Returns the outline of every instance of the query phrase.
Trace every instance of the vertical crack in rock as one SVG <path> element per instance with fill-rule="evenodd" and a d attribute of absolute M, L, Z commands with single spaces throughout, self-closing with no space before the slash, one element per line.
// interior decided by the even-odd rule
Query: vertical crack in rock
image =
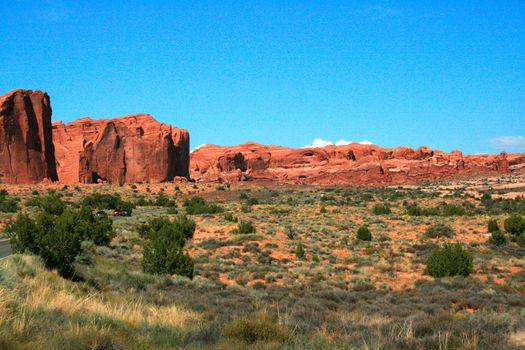
<path fill-rule="evenodd" d="M 17 89 L 0 96 L 0 182 L 6 183 L 23 184 L 37 183 L 44 180 L 57 181 L 56 169 L 51 127 L 51 110 L 49 97 L 46 93 L 37 90 L 33 91 Z"/>

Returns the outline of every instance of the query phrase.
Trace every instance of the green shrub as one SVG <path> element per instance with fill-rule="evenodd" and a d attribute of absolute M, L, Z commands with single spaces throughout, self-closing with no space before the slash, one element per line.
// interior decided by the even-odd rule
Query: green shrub
<path fill-rule="evenodd" d="M 435 216 L 439 215 L 439 211 L 437 209 L 433 208 L 422 208 L 416 203 L 412 203 L 414 204 L 409 204 L 406 206 L 407 214 L 411 216 Z"/>
<path fill-rule="evenodd" d="M 458 276 L 456 275 L 467 276 L 471 274 L 473 270 L 473 256 L 465 250 L 461 244 L 458 243 L 454 244 L 446 244 L 442 247 L 434 249 L 426 262 L 426 273 L 433 277 Z"/>
<path fill-rule="evenodd" d="M 38 241 L 40 228 L 36 224 L 29 216 L 23 213 L 19 213 L 14 221 L 7 224 L 5 231 L 10 239 L 10 243 L 14 252 L 22 252 L 26 251 L 33 252 L 37 252 L 39 243 Z"/>
<path fill-rule="evenodd" d="M 120 196 L 118 195 L 96 193 L 85 197 L 82 202 L 82 206 L 87 206 L 99 209 L 117 209 L 127 210 L 131 212 L 136 206 L 132 202 L 122 200 Z"/>
<path fill-rule="evenodd" d="M 370 241 L 372 240 L 372 236 L 371 232 L 368 227 L 364 226 L 360 226 L 358 230 L 356 236 L 357 239 L 363 241 Z"/>
<path fill-rule="evenodd" d="M 515 241 L 519 246 L 524 247 L 525 247 L 525 234 L 523 234 L 515 238 Z"/>
<path fill-rule="evenodd" d="M 449 225 L 441 223 L 439 223 L 434 225 L 427 228 L 425 232 L 425 236 L 429 238 L 452 237 L 455 235 L 454 229 Z"/>
<path fill-rule="evenodd" d="M 170 215 L 174 215 L 178 214 L 178 209 L 175 207 L 169 207 L 167 210 L 167 214 Z"/>
<path fill-rule="evenodd" d="M 239 196 L 240 201 L 241 200 L 245 200 L 249 198 L 247 194 L 248 193 L 242 192 L 241 192 Z"/>
<path fill-rule="evenodd" d="M 114 234 L 111 221 L 108 217 L 95 218 L 89 208 L 84 207 L 78 210 L 66 209 L 57 217 L 45 211 L 34 220 L 21 213 L 17 216 L 15 220 L 7 225 L 6 230 L 13 248 L 14 252 L 29 252 L 40 256 L 48 268 L 57 270 L 64 277 L 70 277 L 75 273 L 72 265 L 80 250 L 82 240 L 90 240 L 99 245 L 109 243 Z"/>
<path fill-rule="evenodd" d="M 183 205 L 186 209 L 186 212 L 191 215 L 200 214 L 213 214 L 222 212 L 223 208 L 215 204 L 209 204 L 201 197 L 196 196 L 190 199 L 185 200 Z"/>
<path fill-rule="evenodd" d="M 405 204 L 406 210 L 408 215 L 413 216 L 443 216 L 447 217 L 452 216 L 459 216 L 466 215 L 467 212 L 464 206 L 456 204 L 444 203 L 439 204 L 435 207 L 430 208 L 426 208 L 420 207 L 416 202 L 411 204 Z"/>
<path fill-rule="evenodd" d="M 516 236 L 518 236 L 525 232 L 525 219 L 520 215 L 516 214 L 512 214 L 511 216 L 504 220 L 504 227 L 507 232 Z"/>
<path fill-rule="evenodd" d="M 157 206 L 163 207 L 176 208 L 177 206 L 176 201 L 174 200 L 170 200 L 164 193 L 160 193 L 157 197 L 154 203 Z"/>
<path fill-rule="evenodd" d="M 391 214 L 391 210 L 388 205 L 384 204 L 375 204 L 372 209 L 372 213 L 376 215 L 386 215 Z"/>
<path fill-rule="evenodd" d="M 61 200 L 61 195 L 55 193 L 51 193 L 44 197 L 39 196 L 29 199 L 26 203 L 27 206 L 35 206 L 41 208 L 45 212 L 52 215 L 58 215 L 62 214 L 66 207 L 66 203 Z"/>
<path fill-rule="evenodd" d="M 114 209 L 118 208 L 118 204 L 120 197 L 115 195 L 107 194 L 95 193 L 84 197 L 82 201 L 82 205 L 91 207 L 99 209 Z"/>
<path fill-rule="evenodd" d="M 0 212 L 9 213 L 14 213 L 18 211 L 19 210 L 18 203 L 18 198 L 14 197 L 8 197 L 8 195 L 7 191 L 3 190 L 0 193 Z"/>
<path fill-rule="evenodd" d="M 287 327 L 279 325 L 279 323 L 270 315 L 266 313 L 259 313 L 259 314 L 244 318 L 234 320 L 224 326 L 224 333 L 227 337 L 240 339 L 248 343 L 253 343 L 258 341 L 284 343 L 292 338 L 292 332 Z"/>
<path fill-rule="evenodd" d="M 81 208 L 79 214 L 82 217 L 77 219 L 85 225 L 81 234 L 83 240 L 88 240 L 92 241 L 96 245 L 108 245 L 114 237 L 115 233 L 112 226 L 113 222 L 110 218 L 106 216 L 100 217 L 96 217 L 92 215 L 91 208 L 87 207 L 85 208 Z"/>
<path fill-rule="evenodd" d="M 237 222 L 237 218 L 236 218 L 230 213 L 226 213 L 224 216 L 224 218 L 226 221 L 233 222 Z"/>
<path fill-rule="evenodd" d="M 506 239 L 505 235 L 502 231 L 498 230 L 497 231 L 493 231 L 491 234 L 491 236 L 489 239 L 489 243 L 495 245 L 499 246 L 504 244 L 506 243 Z"/>
<path fill-rule="evenodd" d="M 183 251 L 185 245 L 188 240 L 192 238 L 195 230 L 195 222 L 189 219 L 185 216 L 180 216 L 172 222 L 166 219 L 154 219 L 148 224 L 142 227 L 147 233 L 149 240 L 144 244 L 143 253 L 143 261 L 142 263 L 144 271 L 156 274 L 175 274 L 192 278 L 194 270 L 194 263 L 191 257 Z"/>
<path fill-rule="evenodd" d="M 495 232 L 500 231 L 500 229 L 497 220 L 493 219 L 490 219 L 488 222 L 487 227 L 488 225 L 488 232 L 491 233 Z"/>
<path fill-rule="evenodd" d="M 304 247 L 302 243 L 299 243 L 297 246 L 296 251 L 295 249 L 295 254 L 298 259 L 303 259 L 305 256 L 305 252 Z"/>
<path fill-rule="evenodd" d="M 241 234 L 249 234 L 257 232 L 255 227 L 251 221 L 241 221 L 238 226 L 238 228 L 232 233 Z"/>
<path fill-rule="evenodd" d="M 255 198 L 248 198 L 247 200 L 246 198 L 245 204 L 249 206 L 255 205 L 259 204 L 259 201 Z"/>
<path fill-rule="evenodd" d="M 459 205 L 446 203 L 441 208 L 441 215 L 446 217 L 453 216 L 462 216 L 466 214 L 466 211 L 464 207 Z"/>

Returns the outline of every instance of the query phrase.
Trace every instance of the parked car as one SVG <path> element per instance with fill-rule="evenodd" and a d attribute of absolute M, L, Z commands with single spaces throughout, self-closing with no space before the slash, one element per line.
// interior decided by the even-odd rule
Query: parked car
<path fill-rule="evenodd" d="M 113 216 L 118 217 L 122 217 L 126 216 L 127 217 L 131 216 L 132 213 L 131 210 L 125 209 L 124 210 L 120 209 L 115 209 Z"/>
<path fill-rule="evenodd" d="M 95 217 L 99 218 L 102 217 L 107 217 L 107 213 L 105 211 L 101 210 L 99 212 L 98 210 L 95 214 Z"/>

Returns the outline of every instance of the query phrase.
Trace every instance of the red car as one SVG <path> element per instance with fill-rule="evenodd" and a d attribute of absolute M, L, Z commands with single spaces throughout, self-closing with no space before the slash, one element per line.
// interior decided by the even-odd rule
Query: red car
<path fill-rule="evenodd" d="M 129 210 L 115 209 L 114 213 L 113 214 L 114 217 L 122 217 L 126 216 L 127 217 L 131 216 L 131 210 Z"/>

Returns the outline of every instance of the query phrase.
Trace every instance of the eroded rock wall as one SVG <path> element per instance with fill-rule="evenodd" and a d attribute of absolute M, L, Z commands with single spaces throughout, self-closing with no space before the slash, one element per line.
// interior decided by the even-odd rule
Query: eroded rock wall
<path fill-rule="evenodd" d="M 49 96 L 44 92 L 37 90 L 27 90 L 17 89 L 0 96 L 0 183 L 23 184 L 30 184 L 40 182 L 44 180 L 53 181 L 58 181 L 55 163 L 54 148 L 52 140 L 51 115 L 52 113 Z"/>

